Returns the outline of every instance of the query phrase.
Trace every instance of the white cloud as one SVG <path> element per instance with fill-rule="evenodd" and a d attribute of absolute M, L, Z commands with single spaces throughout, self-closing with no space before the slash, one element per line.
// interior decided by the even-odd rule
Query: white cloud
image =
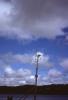
<path fill-rule="evenodd" d="M 11 38 L 24 39 L 30 40 L 33 39 L 42 38 L 55 39 L 56 37 L 56 36 L 60 35 L 64 35 L 64 33 L 60 30 L 64 27 L 68 26 L 68 19 L 67 21 L 68 15 L 68 11 L 67 13 L 68 7 L 68 2 L 67 0 L 63 0 L 61 3 L 61 0 L 44 0 L 46 1 L 42 0 L 27 0 L 29 1 L 25 0 L 26 1 L 22 0 L 11 0 L 11 2 L 7 3 L 9 2 L 0 1 L 0 24 L 1 22 L 0 27 L 0 36 Z"/>
<path fill-rule="evenodd" d="M 4 85 L 9 86 L 15 86 L 29 84 L 35 84 L 35 77 L 32 73 L 31 70 L 27 69 L 23 69 L 23 68 L 15 70 L 11 68 L 13 67 L 9 66 L 8 67 L 4 69 L 4 73 L 2 77 L 0 75 L 0 86 Z M 38 85 L 43 85 L 58 84 L 68 84 L 67 78 L 68 80 L 68 75 L 64 76 L 62 72 L 61 72 L 56 69 L 50 69 L 48 72 L 48 74 L 46 76 L 38 75 Z"/>
<path fill-rule="evenodd" d="M 32 55 L 30 54 L 15 54 L 11 53 L 8 53 L 0 55 L 0 61 L 1 61 L 7 64 L 15 63 L 19 62 L 17 63 L 31 63 L 32 57 Z"/>
<path fill-rule="evenodd" d="M 11 21 L 11 16 L 10 15 L 12 11 L 12 6 L 8 1 L 7 3 L 3 1 L 0 1 L 0 37 L 2 35 L 3 36 L 7 34 L 5 33 L 1 33 L 1 29 L 3 29 L 3 30 L 7 28 L 7 26 L 8 28 Z"/>
<path fill-rule="evenodd" d="M 3 69 L 4 71 L 0 77 L 0 85 L 11 85 L 15 86 L 15 85 L 30 84 L 35 84 L 35 79 L 34 72 L 32 75 L 32 71 L 28 69 L 24 69 L 24 65 L 23 64 L 23 68 L 15 69 L 14 69 L 10 66 L 12 66 L 12 64 L 20 63 L 25 64 L 23 63 L 28 63 L 29 66 L 29 64 L 33 64 L 32 62 L 32 58 L 35 58 L 35 56 L 36 54 L 32 55 L 34 54 L 17 54 L 10 53 L 6 54 L 1 54 L 0 57 L 0 65 Z M 52 66 L 53 66 L 52 62 L 50 62 L 50 58 L 51 59 L 48 55 L 46 55 L 41 52 L 37 52 L 37 54 L 42 54 L 41 55 L 39 59 L 39 64 L 40 62 L 39 66 L 44 65 L 47 69 L 48 67 L 48 71 L 47 73 L 46 71 L 47 75 L 44 73 L 46 75 L 42 76 L 42 73 L 39 74 L 38 81 L 38 85 L 42 85 L 53 84 L 63 84 L 61 83 L 66 84 L 68 83 L 68 74 L 66 74 L 59 70 L 55 68 L 51 67 Z M 63 63 L 59 63 L 66 69 L 67 69 L 68 60 L 66 59 L 65 59 L 61 62 Z M 34 59 L 33 59 L 34 62 L 35 59 Z"/>
<path fill-rule="evenodd" d="M 63 75 L 65 74 L 60 71 L 56 69 L 50 69 L 48 72 L 47 76 L 44 76 L 42 79 L 42 80 L 41 84 L 45 85 L 46 83 L 46 85 L 51 84 L 68 84 L 68 82 L 66 78 L 67 77 Z"/>
<path fill-rule="evenodd" d="M 5 70 L 5 73 L 9 74 L 13 74 L 14 72 L 11 67 L 8 66 Z"/>
<path fill-rule="evenodd" d="M 4 73 L 5 77 L 10 78 L 13 76 L 14 76 L 15 72 L 10 66 L 7 66 L 5 69 Z"/>
<path fill-rule="evenodd" d="M 50 71 L 49 69 L 48 75 L 49 77 L 54 78 L 61 77 L 62 75 L 63 74 L 59 71 L 55 69 L 51 69 Z"/>
<path fill-rule="evenodd" d="M 1 81 L 0 81 L 0 85 L 7 85 L 8 86 L 24 85 L 24 84 L 29 84 L 30 83 L 30 84 L 34 84 L 34 75 L 33 76 L 31 70 L 28 69 L 23 69 L 23 68 L 15 70 L 14 69 L 13 70 L 11 66 L 9 66 L 8 67 L 4 69 L 4 73 L 2 77 L 0 77 Z M 30 82 L 31 82 L 31 83 Z M 2 84 L 1 84 L 2 83 Z"/>
<path fill-rule="evenodd" d="M 20 68 L 17 72 L 17 73 L 16 77 L 20 77 L 27 76 L 31 76 L 31 71 L 27 69 L 24 69 Z"/>
<path fill-rule="evenodd" d="M 47 76 L 43 76 L 40 81 L 40 85 L 50 85 L 51 84 L 49 79 L 48 74 Z"/>
<path fill-rule="evenodd" d="M 66 84 L 66 80 L 63 79 L 65 79 L 64 75 L 65 74 L 60 71 L 56 69 L 51 69 L 50 71 L 49 69 L 48 76 L 49 82 L 52 84 Z"/>
<path fill-rule="evenodd" d="M 26 76 L 30 76 L 31 75 L 31 71 L 28 69 L 23 69 L 21 68 L 17 70 L 14 70 L 9 66 L 4 69 L 4 73 L 6 77 L 9 76 L 9 77 L 13 77 L 13 76 L 19 78 Z M 10 76 L 10 75 L 11 75 L 11 76 Z"/>
<path fill-rule="evenodd" d="M 14 63 L 28 64 L 36 64 L 36 62 L 35 55 L 31 54 L 16 54 L 9 53 L 1 55 L 0 56 L 0 60 L 3 64 L 8 65 L 6 64 L 10 65 Z M 48 68 L 53 66 L 53 64 L 50 60 L 50 57 L 48 55 L 44 55 L 45 54 L 41 53 L 42 55 L 40 56 L 39 61 L 40 66 L 43 65 L 46 67 L 48 67 Z M 2 64 L 1 63 L 1 65 L 2 65 Z"/>
<path fill-rule="evenodd" d="M 32 59 L 32 55 L 30 54 L 21 54 L 23 55 L 19 54 L 17 54 L 13 56 L 14 55 L 12 55 L 14 59 L 22 63 L 30 63 Z"/>
<path fill-rule="evenodd" d="M 68 68 L 68 58 L 64 59 L 60 62 L 60 64 L 63 68 L 67 70 Z"/>
<path fill-rule="evenodd" d="M 65 74 L 60 71 L 56 69 L 50 69 L 47 74 L 48 75 L 42 76 L 40 76 L 38 81 L 38 85 L 45 85 L 58 84 L 68 84 L 68 80 L 67 82 L 68 78 L 67 77 L 66 79 L 67 75 L 65 76 L 63 75 Z"/>

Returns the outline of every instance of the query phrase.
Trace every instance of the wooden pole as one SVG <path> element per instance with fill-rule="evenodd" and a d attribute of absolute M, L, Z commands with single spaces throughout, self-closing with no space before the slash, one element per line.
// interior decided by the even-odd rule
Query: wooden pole
<path fill-rule="evenodd" d="M 35 87 L 36 85 L 35 90 L 34 100 L 36 100 L 37 92 L 37 84 L 38 72 L 38 67 L 39 57 L 42 55 L 37 55 L 37 62 L 36 69 L 35 80 Z"/>

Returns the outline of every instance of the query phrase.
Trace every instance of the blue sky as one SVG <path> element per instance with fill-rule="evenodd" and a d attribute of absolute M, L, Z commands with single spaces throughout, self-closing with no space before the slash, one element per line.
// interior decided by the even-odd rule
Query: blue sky
<path fill-rule="evenodd" d="M 53 1 L 55 0 L 45 0 L 45 3 L 44 0 L 27 0 L 14 0 L 16 1 L 11 0 L 5 1 L 7 0 L 0 0 L 0 85 L 15 85 L 30 84 L 34 84 L 35 78 L 36 60 L 35 62 L 36 54 L 40 52 L 41 56 L 39 60 L 38 81 L 38 85 L 57 84 L 68 84 L 68 52 L 67 54 L 68 48 L 68 22 L 67 18 L 68 14 L 67 9 L 68 11 L 68 2 L 67 0 L 63 0 L 61 3 L 61 0 Z"/>

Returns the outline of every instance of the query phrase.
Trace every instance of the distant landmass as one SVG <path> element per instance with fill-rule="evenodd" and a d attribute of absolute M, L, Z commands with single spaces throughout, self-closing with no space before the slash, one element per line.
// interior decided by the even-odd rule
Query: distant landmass
<path fill-rule="evenodd" d="M 49 85 L 39 86 L 31 85 L 17 86 L 13 87 L 7 86 L 0 86 L 0 94 L 32 94 L 30 95 L 34 94 L 45 95 L 50 95 L 52 94 L 55 95 L 53 94 L 58 95 L 68 95 L 68 84 L 66 85 L 62 85 L 64 84 L 60 85 L 59 84 L 57 85 L 51 84 L 53 85 Z"/>

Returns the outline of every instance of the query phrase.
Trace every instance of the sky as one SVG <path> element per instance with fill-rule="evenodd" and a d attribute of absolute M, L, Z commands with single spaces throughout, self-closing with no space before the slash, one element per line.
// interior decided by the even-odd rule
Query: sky
<path fill-rule="evenodd" d="M 42 85 L 59 84 L 68 84 L 68 0 L 0 0 L 0 86 L 15 86 L 29 84 L 35 84 L 35 77 L 37 62 L 37 58 L 36 60 L 37 54 L 41 54 L 40 55 L 38 63 L 39 63 L 38 68 L 38 85 Z"/>

